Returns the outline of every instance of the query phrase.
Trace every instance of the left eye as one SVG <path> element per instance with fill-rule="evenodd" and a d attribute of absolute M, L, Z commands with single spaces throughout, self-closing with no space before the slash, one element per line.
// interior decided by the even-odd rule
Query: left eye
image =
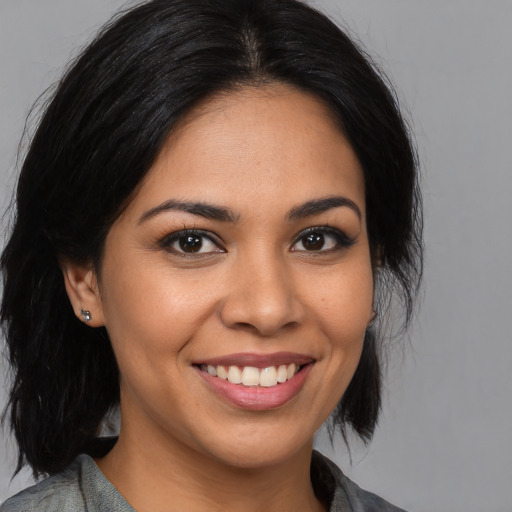
<path fill-rule="evenodd" d="M 194 254 L 220 252 L 224 252 L 211 238 L 201 233 L 189 232 L 179 232 L 171 235 L 164 240 L 161 245 L 166 249 L 176 253 L 187 254 Z"/>
<path fill-rule="evenodd" d="M 338 248 L 348 247 L 353 245 L 354 241 L 343 233 L 336 230 L 311 229 L 304 233 L 302 233 L 292 247 L 291 251 L 325 251 L 334 250 Z"/>

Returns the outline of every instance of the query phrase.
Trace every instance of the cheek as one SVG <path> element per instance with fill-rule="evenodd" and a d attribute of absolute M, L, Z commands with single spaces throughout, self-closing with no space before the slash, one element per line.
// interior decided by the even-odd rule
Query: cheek
<path fill-rule="evenodd" d="M 361 261 L 361 264 L 355 265 L 348 272 L 338 272 L 329 277 L 329 287 L 323 290 L 317 290 L 315 303 L 319 305 L 316 309 L 317 319 L 327 341 L 325 348 L 328 354 L 322 367 L 324 383 L 331 391 L 331 407 L 335 406 L 348 386 L 358 365 L 363 347 L 364 337 L 371 313 L 373 301 L 373 276 L 371 266 L 368 262 Z"/>
<path fill-rule="evenodd" d="M 140 363 L 145 362 L 155 365 L 161 363 L 164 355 L 178 353 L 200 323 L 208 307 L 208 293 L 198 293 L 197 283 L 190 279 L 185 283 L 165 269 L 158 266 L 138 262 L 137 266 L 124 265 L 110 266 L 105 273 L 106 279 L 103 287 L 102 302 L 105 319 L 105 324 L 122 371 L 125 358 L 130 362 L 135 355 Z"/>
<path fill-rule="evenodd" d="M 316 304 L 316 313 L 321 324 L 325 330 L 329 332 L 334 339 L 357 340 L 363 336 L 371 316 L 373 300 L 373 277 L 370 262 L 363 262 L 345 271 L 338 271 L 326 276 L 325 282 L 326 286 L 312 287 L 309 292 L 312 303 Z"/>
<path fill-rule="evenodd" d="M 171 287 L 167 278 L 161 271 L 157 279 L 148 269 L 132 274 L 131 280 L 112 279 L 104 298 L 104 307 L 106 311 L 106 326 L 121 375 L 121 389 L 124 411 L 133 408 L 151 411 L 151 402 L 159 403 L 157 409 L 167 410 L 164 405 L 170 398 L 166 392 L 170 389 L 178 389 L 183 378 L 182 371 L 184 367 L 180 362 L 185 347 L 197 328 L 200 311 L 194 304 L 199 294 L 186 294 L 175 286 Z M 179 407 L 180 394 L 176 393 L 172 399 L 174 407 Z M 153 397 L 149 402 L 147 397 Z"/>

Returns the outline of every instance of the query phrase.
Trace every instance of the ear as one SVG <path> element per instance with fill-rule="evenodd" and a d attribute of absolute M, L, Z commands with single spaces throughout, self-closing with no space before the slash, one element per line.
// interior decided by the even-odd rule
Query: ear
<path fill-rule="evenodd" d="M 66 291 L 76 316 L 82 321 L 87 323 L 90 327 L 99 327 L 104 325 L 104 318 L 101 298 L 96 273 L 92 266 L 86 266 L 73 263 L 66 261 L 61 261 L 61 269 L 63 273 Z"/>

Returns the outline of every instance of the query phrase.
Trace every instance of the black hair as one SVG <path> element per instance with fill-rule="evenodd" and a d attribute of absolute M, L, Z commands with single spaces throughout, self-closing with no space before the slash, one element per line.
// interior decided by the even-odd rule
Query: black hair
<path fill-rule="evenodd" d="M 404 326 L 409 322 L 422 270 L 422 219 L 415 151 L 392 88 L 361 49 L 327 17 L 298 0 L 150 0 L 115 17 L 73 63 L 56 88 L 33 137 L 19 176 L 14 224 L 1 258 L 4 287 L 1 316 L 14 377 L 6 410 L 19 447 L 17 470 L 28 463 L 36 475 L 60 472 L 79 452 L 93 452 L 102 420 L 119 402 L 119 373 L 105 328 L 89 328 L 76 318 L 66 293 L 59 261 L 100 264 L 106 234 L 147 173 L 176 123 L 202 100 L 216 93 L 275 82 L 290 84 L 317 97 L 327 105 L 357 155 L 364 172 L 366 188 L 367 227 L 378 290 L 391 291 L 404 306 Z M 381 364 L 379 358 L 381 339 L 372 327 L 366 333 L 361 360 L 352 380 L 332 418 L 344 435 L 348 426 L 367 442 L 375 430 L 381 403 Z"/>

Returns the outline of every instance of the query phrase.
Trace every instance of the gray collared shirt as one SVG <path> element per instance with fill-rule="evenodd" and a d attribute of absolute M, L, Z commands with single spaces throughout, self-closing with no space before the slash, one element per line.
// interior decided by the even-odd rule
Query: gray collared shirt
<path fill-rule="evenodd" d="M 71 463 L 66 470 L 22 491 L 9 499 L 0 508 L 0 512 L 136 512 L 106 478 L 90 456 L 82 454 Z M 318 452 L 314 451 L 311 466 L 311 478 L 315 493 L 330 512 L 406 512 L 395 507 L 376 495 L 363 490 L 345 476 L 337 466 Z"/>

